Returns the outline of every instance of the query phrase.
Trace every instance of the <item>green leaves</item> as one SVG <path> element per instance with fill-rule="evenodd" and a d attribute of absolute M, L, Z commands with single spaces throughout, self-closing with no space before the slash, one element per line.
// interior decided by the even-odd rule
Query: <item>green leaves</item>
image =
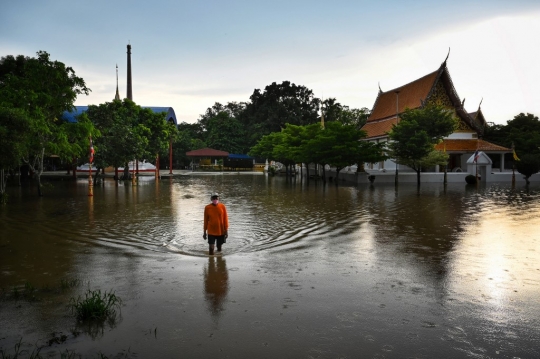
<path fill-rule="evenodd" d="M 517 170 L 520 174 L 524 175 L 526 180 L 527 184 L 529 184 L 529 178 L 536 173 L 540 172 L 540 156 L 537 154 L 525 154 L 520 157 L 520 161 L 515 161 L 515 166 Z"/>
<path fill-rule="evenodd" d="M 42 51 L 38 51 L 36 59 L 20 55 L 16 57 L 9 55 L 0 59 L 0 106 L 7 109 L 20 111 L 25 120 L 25 137 L 18 139 L 23 142 L 17 147 L 20 151 L 13 153 L 12 163 L 21 160 L 29 164 L 30 168 L 37 174 L 38 184 L 43 168 L 43 157 L 52 154 L 58 155 L 65 159 L 79 154 L 83 151 L 79 142 L 83 138 L 87 138 L 93 131 L 91 124 L 69 124 L 60 120 L 64 111 L 72 110 L 74 102 L 78 95 L 90 93 L 90 89 L 86 87 L 84 80 L 76 76 L 73 69 L 58 61 L 51 61 L 49 53 Z"/>
<path fill-rule="evenodd" d="M 250 155 L 279 161 L 285 164 L 292 163 L 311 163 L 328 164 L 336 167 L 338 173 L 342 168 L 356 163 L 360 164 L 366 159 L 379 160 L 383 158 L 380 146 L 360 141 L 365 136 L 365 132 L 357 129 L 355 125 L 345 125 L 337 121 L 331 121 L 326 123 L 324 130 L 319 123 L 302 126 L 288 124 L 279 132 L 274 132 L 263 137 L 250 151 Z"/>
<path fill-rule="evenodd" d="M 396 159 L 398 163 L 407 165 L 416 171 L 418 175 L 418 185 L 420 182 L 420 172 L 422 168 L 442 163 L 442 157 L 433 153 L 434 145 L 453 132 L 457 125 L 457 121 L 452 112 L 440 106 L 429 105 L 425 107 L 412 110 L 407 108 L 401 116 L 398 124 L 393 126 L 392 131 L 388 134 L 391 140 L 388 144 L 389 156 Z"/>

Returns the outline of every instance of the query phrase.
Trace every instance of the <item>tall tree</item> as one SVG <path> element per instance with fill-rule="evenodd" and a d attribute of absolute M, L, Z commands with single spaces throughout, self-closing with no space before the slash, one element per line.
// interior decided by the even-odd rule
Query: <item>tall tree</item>
<path fill-rule="evenodd" d="M 221 111 L 207 121 L 205 137 L 207 145 L 212 148 L 233 153 L 243 153 L 245 148 L 244 143 L 245 133 L 241 124 L 236 118 L 231 116 L 228 112 Z"/>
<path fill-rule="evenodd" d="M 29 121 L 24 111 L 10 108 L 0 107 L 0 143 L 2 144 L 0 147 L 0 203 L 6 203 L 7 199 L 6 189 L 7 181 L 7 172 L 16 168 L 20 165 L 21 159 L 25 151 L 25 146 L 27 141 L 26 137 L 29 130 Z"/>
<path fill-rule="evenodd" d="M 28 140 L 26 144 L 26 154 L 22 157 L 24 161 L 36 175 L 39 195 L 41 195 L 41 175 L 43 171 L 44 156 L 54 154 L 60 154 L 64 156 L 76 155 L 80 149 L 70 139 L 69 133 L 76 132 L 60 119 L 64 111 L 72 110 L 74 102 L 78 95 L 84 94 L 88 95 L 90 91 L 83 79 L 75 75 L 75 71 L 61 62 L 51 60 L 48 52 L 38 51 L 36 59 L 20 55 L 16 57 L 10 55 L 0 59 L 0 105 L 9 108 L 20 109 L 26 113 L 26 117 L 30 120 Z M 89 131 L 93 131 L 90 126 Z"/>
<path fill-rule="evenodd" d="M 540 172 L 540 155 L 538 154 L 529 153 L 522 155 L 519 161 L 516 161 L 516 169 L 520 174 L 524 175 L 525 180 L 527 185 L 531 184 L 530 183 L 529 178 L 536 173 Z"/>
<path fill-rule="evenodd" d="M 527 154 L 540 154 L 540 122 L 538 117 L 529 113 L 526 114 L 520 113 L 511 120 L 507 121 L 507 125 L 492 125 L 487 127 L 485 131 L 484 138 L 509 148 L 513 145 L 515 146 L 516 153 L 520 156 Z"/>
<path fill-rule="evenodd" d="M 339 116 L 338 121 L 346 125 L 351 125 L 359 129 L 366 123 L 369 116 L 370 112 L 368 108 L 364 107 L 360 109 L 354 108 L 349 108 L 348 106 L 344 106 Z"/>
<path fill-rule="evenodd" d="M 264 92 L 256 88 L 250 97 L 250 101 L 243 112 L 240 119 L 246 130 L 249 147 L 253 146 L 263 136 L 273 132 L 279 132 L 286 124 L 305 125 L 317 122 L 320 100 L 314 97 L 313 92 L 309 89 L 303 86 L 299 86 L 289 81 L 283 81 L 281 84 L 273 83 L 265 87 Z"/>
<path fill-rule="evenodd" d="M 122 101 L 116 100 L 98 105 L 90 105 L 86 114 L 93 124 L 97 128 L 101 131 L 102 137 L 95 141 L 96 150 L 95 163 L 100 168 L 104 168 L 110 166 L 114 166 L 115 170 L 119 167 L 124 167 L 124 173 L 127 175 L 129 161 L 137 159 L 143 159 L 146 155 L 149 157 L 147 149 L 151 135 L 151 130 L 143 123 L 145 122 L 141 117 L 141 113 L 152 118 L 154 117 L 141 109 L 142 108 L 129 99 L 125 99 Z M 164 116 L 159 116 L 160 120 L 164 120 Z"/>
<path fill-rule="evenodd" d="M 186 156 L 186 152 L 207 147 L 206 142 L 203 141 L 203 130 L 200 123 L 189 123 L 183 122 L 178 125 L 178 133 L 173 144 L 173 155 L 179 166 L 185 167 L 189 165 L 191 160 Z"/>
<path fill-rule="evenodd" d="M 417 109 L 406 109 L 404 113 L 400 116 L 400 122 L 394 126 L 389 134 L 391 140 L 388 144 L 390 156 L 396 159 L 397 163 L 404 164 L 416 171 L 417 175 L 417 184 L 420 185 L 420 173 L 423 167 L 426 163 L 427 157 L 434 149 L 434 145 L 453 132 L 456 126 L 457 122 L 452 112 L 440 106 L 429 105 L 425 107 Z"/>
<path fill-rule="evenodd" d="M 147 137 L 148 142 L 144 150 L 144 154 L 141 158 L 155 163 L 157 170 L 159 170 L 159 154 L 167 151 L 169 147 L 169 141 L 175 138 L 177 131 L 176 126 L 166 120 L 166 112 L 158 113 L 153 112 L 150 108 L 142 108 L 139 112 L 137 122 L 145 127 L 150 131 Z"/>

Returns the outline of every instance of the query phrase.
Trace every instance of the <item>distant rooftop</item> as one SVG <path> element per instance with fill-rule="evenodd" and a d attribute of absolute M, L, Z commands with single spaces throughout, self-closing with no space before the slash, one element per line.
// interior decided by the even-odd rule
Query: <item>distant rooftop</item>
<path fill-rule="evenodd" d="M 88 110 L 88 106 L 75 106 L 74 110 L 70 112 L 71 111 L 64 111 L 62 118 L 68 122 L 73 123 L 77 122 L 76 117 L 80 115 Z M 140 106 L 143 108 L 147 108 L 151 110 L 156 113 L 166 112 L 167 113 L 166 117 L 167 121 L 172 121 L 176 125 L 178 125 L 176 116 L 173 107 L 162 107 L 144 106 Z"/>

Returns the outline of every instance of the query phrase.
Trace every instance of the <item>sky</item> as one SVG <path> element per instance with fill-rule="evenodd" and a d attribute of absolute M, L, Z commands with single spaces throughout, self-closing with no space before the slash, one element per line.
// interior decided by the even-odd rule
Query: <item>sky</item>
<path fill-rule="evenodd" d="M 351 108 L 373 107 L 379 88 L 388 91 L 437 70 L 450 51 L 447 65 L 457 92 L 469 112 L 477 111 L 480 102 L 486 121 L 504 125 L 520 112 L 540 115 L 540 0 L 459 0 L 447 1 L 407 0 L 352 1 L 261 0 L 213 1 L 156 0 L 152 1 L 104 0 L 83 1 L 63 0 L 3 1 L 0 13 L 0 56 L 17 55 L 35 56 L 41 49 L 73 69 L 92 91 L 89 96 L 80 95 L 74 105 L 98 104 L 111 101 L 116 92 L 116 65 L 118 65 L 119 90 L 122 98 L 126 96 L 127 68 L 126 45 L 132 45 L 133 101 L 142 106 L 168 106 L 174 109 L 178 122 L 194 123 L 214 103 L 247 102 L 255 89 L 262 89 L 273 82 L 287 81 L 310 88 L 317 98 L 332 98 Z"/>

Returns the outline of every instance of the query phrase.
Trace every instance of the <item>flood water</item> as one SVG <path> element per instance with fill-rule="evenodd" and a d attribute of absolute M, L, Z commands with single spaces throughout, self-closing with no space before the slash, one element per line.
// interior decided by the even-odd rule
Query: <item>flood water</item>
<path fill-rule="evenodd" d="M 384 185 L 340 186 L 288 181 L 284 178 L 261 175 L 197 175 L 157 181 L 150 178 L 136 185 L 108 180 L 88 198 L 87 182 L 51 182 L 40 199 L 33 188 L 10 188 L 9 204 L 0 208 L 0 348 L 9 355 L 20 340 L 27 355 L 41 346 L 41 356 L 75 353 L 83 357 L 196 358 L 540 358 L 540 188 L 494 184 L 477 188 L 459 184 L 423 184 L 419 191 L 415 185 Z M 71 299 L 89 290 L 113 290 L 123 303 L 115 321 L 89 325 L 78 323 L 68 306 Z M 219 192 L 229 212 L 230 228 L 223 255 L 209 257 L 207 245 L 203 239 L 203 209 L 213 191 Z"/>

